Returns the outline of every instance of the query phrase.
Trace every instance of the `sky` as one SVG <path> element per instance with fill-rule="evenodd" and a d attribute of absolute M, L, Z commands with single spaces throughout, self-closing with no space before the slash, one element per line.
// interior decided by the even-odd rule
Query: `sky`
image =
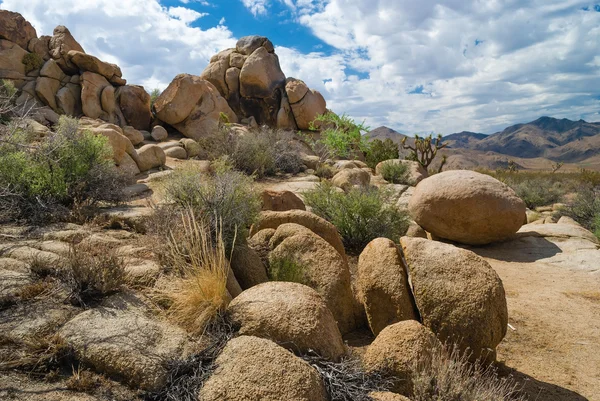
<path fill-rule="evenodd" d="M 266 36 L 274 43 L 284 74 L 301 79 L 323 94 L 330 109 L 339 114 L 345 113 L 373 128 L 384 125 L 406 134 L 440 133 L 444 135 L 465 130 L 490 134 L 513 124 L 531 121 L 545 115 L 576 120 L 600 121 L 600 2 L 570 0 L 185 0 L 0 0 L 0 8 L 19 12 L 34 25 L 39 35 L 51 35 L 55 25 L 66 25 L 88 53 L 119 65 L 129 83 L 143 85 L 147 90 L 164 89 L 178 73 L 200 74 L 217 51 L 234 46 L 238 38 L 253 34 Z"/>

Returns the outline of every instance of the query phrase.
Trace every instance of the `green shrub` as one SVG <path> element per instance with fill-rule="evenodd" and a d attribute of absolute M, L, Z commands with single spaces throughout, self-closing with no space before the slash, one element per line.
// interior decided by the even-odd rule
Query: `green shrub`
<path fill-rule="evenodd" d="M 370 129 L 363 124 L 356 124 L 355 121 L 346 115 L 339 116 L 332 112 L 328 112 L 318 116 L 310 125 L 310 129 L 315 131 L 321 129 L 319 140 L 311 144 L 316 151 L 326 158 L 355 158 L 358 154 L 366 151 L 369 147 L 367 139 L 362 133 Z"/>
<path fill-rule="evenodd" d="M 7 124 L 10 120 L 12 112 L 15 107 L 15 96 L 17 92 L 13 82 L 9 80 L 1 80 L 0 83 L 0 135 L 5 131 L 7 131 L 7 127 L 1 124 Z"/>
<path fill-rule="evenodd" d="M 394 184 L 403 184 L 408 185 L 409 168 L 407 164 L 399 163 L 388 162 L 383 164 L 380 169 L 382 177 L 387 181 Z"/>
<path fill-rule="evenodd" d="M 17 219 L 26 219 L 32 221 L 63 219 L 84 207 L 94 206 L 100 202 L 117 203 L 124 199 L 123 189 L 129 180 L 115 168 L 111 150 L 107 138 L 78 130 L 78 120 L 61 116 L 56 132 L 44 138 L 41 143 L 33 142 L 31 134 L 15 126 L 4 131 L 0 145 L 0 218 Z"/>
<path fill-rule="evenodd" d="M 166 198 L 180 208 L 193 210 L 197 218 L 204 219 L 209 222 L 215 242 L 220 226 L 228 254 L 236 241 L 246 238 L 248 229 L 257 217 L 260 210 L 260 203 L 259 198 L 253 188 L 253 179 L 240 172 L 231 170 L 225 167 L 211 175 L 204 174 L 197 167 L 192 166 L 182 169 L 176 170 L 165 179 L 165 192 Z"/>
<path fill-rule="evenodd" d="M 561 210 L 561 214 L 571 217 L 587 229 L 594 232 L 597 237 L 600 238 L 600 186 L 595 188 L 584 188 L 580 190 L 574 200 Z"/>
<path fill-rule="evenodd" d="M 322 179 L 331 179 L 335 175 L 336 171 L 333 167 L 327 164 L 323 163 L 319 164 L 315 172 L 316 176 Z"/>
<path fill-rule="evenodd" d="M 370 142 L 369 146 L 366 152 L 366 162 L 369 167 L 374 168 L 381 162 L 392 159 L 399 159 L 399 152 L 398 145 L 393 142 L 390 138 L 387 138 L 383 141 L 376 139 Z"/>
<path fill-rule="evenodd" d="M 156 101 L 161 94 L 161 90 L 157 88 L 156 88 L 152 90 L 150 94 L 151 106 L 151 110 L 153 110 L 154 105 Z"/>
<path fill-rule="evenodd" d="M 276 281 L 293 282 L 302 284 L 306 284 L 305 268 L 293 260 L 288 258 L 283 258 L 279 259 L 273 259 L 269 261 L 268 276 L 271 281 Z"/>
<path fill-rule="evenodd" d="M 391 201 L 391 193 L 385 190 L 381 190 L 375 187 L 361 189 L 356 187 L 345 193 L 340 192 L 329 183 L 324 182 L 318 185 L 315 189 L 304 194 L 305 203 L 312 208 L 313 212 L 329 221 L 336 226 L 343 240 L 345 247 L 352 253 L 358 254 L 372 240 L 379 237 L 385 237 L 397 242 L 402 235 L 406 233 L 408 226 L 408 219 L 406 213 L 398 209 Z"/>
<path fill-rule="evenodd" d="M 28 53 L 23 57 L 22 62 L 24 64 L 25 68 L 25 73 L 27 74 L 30 72 L 41 69 L 44 64 L 44 61 L 41 56 L 36 53 Z"/>

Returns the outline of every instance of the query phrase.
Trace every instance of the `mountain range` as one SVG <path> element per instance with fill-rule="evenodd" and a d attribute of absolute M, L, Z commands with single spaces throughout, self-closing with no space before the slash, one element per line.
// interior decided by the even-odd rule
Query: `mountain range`
<path fill-rule="evenodd" d="M 442 152 L 448 156 L 447 168 L 474 168 L 479 167 L 495 169 L 506 166 L 511 160 L 525 169 L 550 169 L 555 162 L 563 162 L 565 170 L 583 168 L 600 170 L 600 122 L 591 123 L 583 120 L 576 121 L 546 117 L 542 117 L 532 122 L 510 126 L 502 131 L 489 135 L 465 131 L 444 136 L 442 141 L 448 145 Z M 405 136 L 387 127 L 380 127 L 367 134 L 370 140 L 388 138 L 399 144 Z M 408 143 L 412 142 L 409 136 Z"/>

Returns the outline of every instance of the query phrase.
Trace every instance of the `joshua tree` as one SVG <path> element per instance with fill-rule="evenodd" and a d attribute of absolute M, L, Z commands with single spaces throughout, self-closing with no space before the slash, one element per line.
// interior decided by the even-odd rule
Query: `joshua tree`
<path fill-rule="evenodd" d="M 565 162 L 557 162 L 552 164 L 552 173 L 555 173 L 563 167 L 564 163 Z"/>
<path fill-rule="evenodd" d="M 415 142 L 414 147 L 406 144 L 407 137 L 403 138 L 402 143 L 402 147 L 411 151 L 411 155 L 407 158 L 419 162 L 426 170 L 436 156 L 439 150 L 445 148 L 448 144 L 442 144 L 442 136 L 438 135 L 434 140 L 431 133 L 429 136 L 421 138 L 416 134 L 414 140 Z"/>

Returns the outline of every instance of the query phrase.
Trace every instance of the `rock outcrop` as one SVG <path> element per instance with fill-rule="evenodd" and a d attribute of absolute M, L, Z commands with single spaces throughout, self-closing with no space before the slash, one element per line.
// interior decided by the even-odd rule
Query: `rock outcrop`
<path fill-rule="evenodd" d="M 490 176 L 471 171 L 460 170 L 440 173 L 426 179 L 418 184 L 409 203 L 409 211 L 413 220 L 428 232 L 438 237 L 470 245 L 479 245 L 506 240 L 515 234 L 526 220 L 526 205 L 511 188 Z"/>

